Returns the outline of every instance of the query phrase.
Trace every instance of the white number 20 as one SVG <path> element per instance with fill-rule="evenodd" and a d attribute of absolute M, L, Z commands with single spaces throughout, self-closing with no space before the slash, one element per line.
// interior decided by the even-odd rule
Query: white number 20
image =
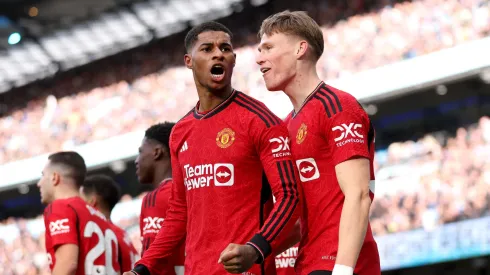
<path fill-rule="evenodd" d="M 120 274 L 116 272 L 112 264 L 112 243 L 115 243 L 116 247 L 115 255 L 116 253 L 116 259 L 118 256 L 118 243 L 117 238 L 113 231 L 109 229 L 105 229 L 105 234 L 98 225 L 94 221 L 89 221 L 86 226 L 84 230 L 84 237 L 91 238 L 95 233 L 98 238 L 98 242 L 96 246 L 91 249 L 86 256 L 85 263 L 85 273 L 88 275 L 109 275 Z M 97 265 L 94 264 L 95 260 L 101 256 L 105 251 L 105 266 Z"/>

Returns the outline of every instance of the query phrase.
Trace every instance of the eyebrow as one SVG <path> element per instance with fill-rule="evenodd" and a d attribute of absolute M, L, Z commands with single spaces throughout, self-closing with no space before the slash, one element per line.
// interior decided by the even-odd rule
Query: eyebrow
<path fill-rule="evenodd" d="M 203 42 L 200 46 L 200 47 L 205 46 L 210 46 L 214 45 L 214 43 L 206 42 L 204 44 Z M 219 46 L 227 46 L 232 47 L 232 45 L 230 43 L 224 42 L 219 44 L 221 45 Z"/>

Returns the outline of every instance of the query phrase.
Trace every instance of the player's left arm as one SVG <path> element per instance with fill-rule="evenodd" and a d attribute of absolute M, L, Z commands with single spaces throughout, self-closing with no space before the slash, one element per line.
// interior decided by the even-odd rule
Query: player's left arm
<path fill-rule="evenodd" d="M 339 246 L 333 274 L 352 275 L 365 237 L 368 223 L 370 204 L 371 206 L 370 187 L 371 174 L 370 165 L 370 146 L 373 146 L 374 131 L 367 115 L 354 97 L 343 97 L 342 102 L 343 111 L 333 115 L 326 124 L 326 136 L 331 145 L 332 160 L 335 166 L 336 176 L 344 196 L 344 200 L 339 227 Z"/>
<path fill-rule="evenodd" d="M 79 249 L 77 245 L 71 244 L 65 244 L 58 246 L 55 252 L 56 262 L 51 275 L 72 275 L 76 274 L 78 263 Z"/>
<path fill-rule="evenodd" d="M 253 137 L 264 171 L 276 200 L 272 211 L 257 234 L 245 245 L 230 244 L 223 252 L 220 258 L 220 262 L 223 262 L 226 270 L 231 273 L 240 273 L 246 271 L 252 266 L 254 262 L 260 263 L 271 254 L 278 249 L 281 239 L 285 239 L 282 233 L 288 234 L 293 228 L 299 217 L 299 208 L 300 194 L 297 183 L 298 173 L 291 154 L 288 133 L 286 126 L 277 117 L 277 123 L 268 127 L 262 124 L 262 121 L 256 123 L 251 129 L 250 133 Z"/>
<path fill-rule="evenodd" d="M 55 264 L 53 268 L 52 274 L 56 275 L 75 274 L 78 266 L 78 262 L 79 250 L 77 220 L 78 218 L 74 208 L 73 208 L 67 204 L 55 201 L 52 205 L 50 214 L 45 217 L 46 233 L 50 235 L 52 244 L 55 251 Z"/>

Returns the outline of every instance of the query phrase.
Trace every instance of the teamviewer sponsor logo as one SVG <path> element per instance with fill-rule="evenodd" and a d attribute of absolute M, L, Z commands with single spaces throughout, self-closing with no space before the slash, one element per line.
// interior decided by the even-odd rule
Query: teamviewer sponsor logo
<path fill-rule="evenodd" d="M 214 167 L 214 182 L 216 186 L 232 186 L 234 183 L 234 176 L 233 178 L 234 172 L 234 166 L 231 164 L 226 164 L 222 163 L 224 164 L 215 164 Z"/>
<path fill-rule="evenodd" d="M 276 144 L 276 147 L 272 149 L 272 151 L 273 157 L 277 158 L 282 157 L 289 156 L 291 155 L 290 150 L 289 142 L 289 138 L 280 136 L 281 137 L 269 139 L 269 142 L 272 143 Z"/>
<path fill-rule="evenodd" d="M 146 217 L 142 220 L 145 224 L 143 228 L 143 233 L 144 235 L 149 234 L 157 234 L 161 228 L 161 224 L 164 220 L 163 218 L 157 217 Z"/>
<path fill-rule="evenodd" d="M 364 143 L 364 136 L 357 131 L 362 128 L 362 125 L 360 124 L 351 123 L 347 124 L 343 123 L 342 125 L 336 126 L 332 128 L 332 131 L 338 135 L 338 136 L 334 138 L 334 142 L 336 142 L 336 146 L 339 147 L 349 143 Z"/>
<path fill-rule="evenodd" d="M 234 183 L 234 168 L 233 164 L 221 163 L 215 164 L 205 164 L 193 166 L 187 165 L 189 164 L 184 165 L 185 175 L 184 182 L 188 190 L 201 188 L 208 187 L 214 184 L 216 186 L 232 186 Z"/>
<path fill-rule="evenodd" d="M 306 158 L 308 159 L 304 159 L 296 160 L 296 164 L 298 168 L 300 177 L 301 182 L 305 182 L 317 179 L 321 176 L 320 175 L 316 162 L 313 158 Z"/>
<path fill-rule="evenodd" d="M 298 247 L 292 247 L 287 250 L 276 257 L 275 261 L 276 267 L 277 269 L 284 268 L 293 268 L 295 264 L 295 261 L 297 257 L 298 253 Z"/>
<path fill-rule="evenodd" d="M 62 219 L 54 221 L 55 222 L 50 222 L 49 229 L 50 227 L 50 232 L 51 236 L 59 234 L 63 234 L 71 232 L 70 231 L 70 226 L 65 224 L 69 221 L 66 217 L 65 219 Z"/>

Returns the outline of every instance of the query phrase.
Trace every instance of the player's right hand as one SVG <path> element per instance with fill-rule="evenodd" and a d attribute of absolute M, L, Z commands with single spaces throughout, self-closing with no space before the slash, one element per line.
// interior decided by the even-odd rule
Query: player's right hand
<path fill-rule="evenodd" d="M 125 272 L 121 275 L 135 275 L 135 273 L 131 271 L 127 271 L 129 272 Z"/>

